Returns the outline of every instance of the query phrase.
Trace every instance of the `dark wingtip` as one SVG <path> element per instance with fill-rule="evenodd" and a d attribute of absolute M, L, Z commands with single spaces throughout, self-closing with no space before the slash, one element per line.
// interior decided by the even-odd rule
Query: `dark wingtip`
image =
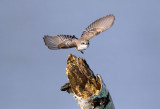
<path fill-rule="evenodd" d="M 49 35 L 44 35 L 43 39 L 44 39 Z"/>
<path fill-rule="evenodd" d="M 44 35 L 43 39 L 45 43 L 45 38 L 48 36 L 46 35 Z"/>
<path fill-rule="evenodd" d="M 47 44 L 46 39 L 48 36 L 49 35 L 44 35 L 43 40 L 46 46 L 50 49 L 51 49 Z"/>
<path fill-rule="evenodd" d="M 114 19 L 115 21 L 115 15 L 114 14 L 110 14 L 106 16 L 112 16 Z"/>

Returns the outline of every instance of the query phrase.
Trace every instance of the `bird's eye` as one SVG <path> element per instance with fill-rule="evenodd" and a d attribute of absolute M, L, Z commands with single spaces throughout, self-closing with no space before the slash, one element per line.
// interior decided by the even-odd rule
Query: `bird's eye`
<path fill-rule="evenodd" d="M 84 44 L 86 43 L 81 43 Z"/>

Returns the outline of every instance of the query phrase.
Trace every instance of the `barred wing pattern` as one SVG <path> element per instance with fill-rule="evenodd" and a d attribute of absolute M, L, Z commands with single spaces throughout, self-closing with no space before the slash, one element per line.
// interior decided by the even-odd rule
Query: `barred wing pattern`
<path fill-rule="evenodd" d="M 74 41 L 78 39 L 73 35 L 74 36 L 68 35 L 61 35 L 53 36 L 45 35 L 43 39 L 44 39 L 45 45 L 49 47 L 47 48 L 54 50 L 58 49 L 62 49 L 76 47 L 76 45 Z"/>
<path fill-rule="evenodd" d="M 98 20 L 95 21 L 86 28 L 83 32 L 81 36 L 82 39 L 88 40 L 102 32 L 108 29 L 113 25 L 115 18 L 115 16 L 111 14 L 109 15 L 108 15 L 98 19 Z"/>

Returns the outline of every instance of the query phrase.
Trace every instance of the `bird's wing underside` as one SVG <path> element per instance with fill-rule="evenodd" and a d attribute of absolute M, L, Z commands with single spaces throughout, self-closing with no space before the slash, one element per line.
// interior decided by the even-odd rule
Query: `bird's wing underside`
<path fill-rule="evenodd" d="M 45 35 L 43 39 L 44 39 L 45 45 L 49 47 L 47 48 L 54 50 L 58 49 L 62 49 L 76 47 L 75 39 L 76 40 L 78 39 L 73 35 L 74 36 L 68 35 L 61 35 L 53 36 Z"/>
<path fill-rule="evenodd" d="M 82 39 L 88 40 L 102 32 L 108 29 L 113 25 L 115 18 L 115 16 L 111 14 L 112 15 L 108 15 L 98 19 L 88 26 L 83 32 L 81 36 Z"/>

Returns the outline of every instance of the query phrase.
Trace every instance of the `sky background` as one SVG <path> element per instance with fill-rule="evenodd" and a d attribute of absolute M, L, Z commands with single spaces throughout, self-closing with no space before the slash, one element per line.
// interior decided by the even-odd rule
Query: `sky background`
<path fill-rule="evenodd" d="M 160 26 L 160 0 L 0 0 L 0 109 L 75 109 L 79 109 L 77 102 L 73 99 L 72 95 L 60 91 L 60 87 L 65 83 L 68 82 L 65 70 L 68 54 L 71 53 L 79 57 L 84 57 L 95 74 L 100 74 L 111 94 L 116 109 L 156 109 L 160 108 Z M 79 38 L 83 30 L 91 23 L 97 19 L 109 14 L 114 14 L 116 18 L 114 25 L 108 30 L 91 39 L 89 48 L 82 54 L 74 49 L 62 50 L 55 50 L 57 51 L 50 50 L 44 45 L 43 38 L 44 35 L 53 35 L 62 34 L 75 35 Z"/>

